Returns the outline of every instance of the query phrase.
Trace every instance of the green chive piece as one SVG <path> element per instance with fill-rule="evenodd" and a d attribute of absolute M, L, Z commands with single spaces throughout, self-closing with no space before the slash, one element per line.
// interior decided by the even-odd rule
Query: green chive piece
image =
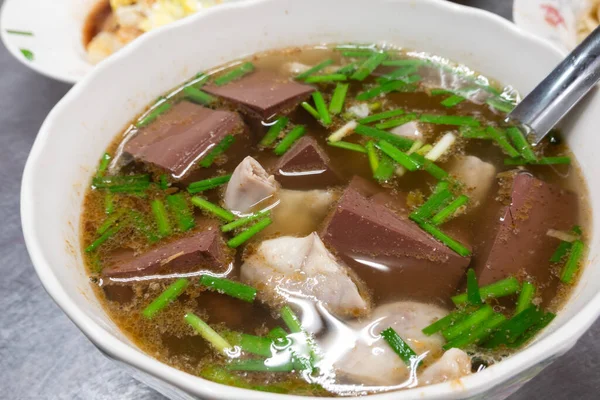
<path fill-rule="evenodd" d="M 96 232 L 99 235 L 101 235 L 114 225 L 118 220 L 122 218 L 125 212 L 125 209 L 119 209 L 119 211 L 118 212 L 113 214 L 104 220 L 104 221 L 98 228 Z"/>
<path fill-rule="evenodd" d="M 246 230 L 235 236 L 227 242 L 227 245 L 232 248 L 236 248 L 246 242 L 251 238 L 270 225 L 272 221 L 270 217 L 266 217 L 250 227 Z"/>
<path fill-rule="evenodd" d="M 369 164 L 373 173 L 378 169 L 379 165 L 379 160 L 373 141 L 368 141 L 365 146 L 368 158 Z"/>
<path fill-rule="evenodd" d="M 255 67 L 251 62 L 245 62 L 238 67 L 231 70 L 218 78 L 215 79 L 214 82 L 217 86 L 222 86 L 233 81 L 242 77 L 254 71 Z"/>
<path fill-rule="evenodd" d="M 487 319 L 473 330 L 462 335 L 448 342 L 442 347 L 444 350 L 448 350 L 452 348 L 464 348 L 470 345 L 487 339 L 491 335 L 494 330 L 506 321 L 506 318 L 503 314 L 495 313 Z"/>
<path fill-rule="evenodd" d="M 186 87 L 191 86 L 195 86 L 193 87 L 199 88 L 205 85 L 208 80 L 209 80 L 211 76 L 203 72 L 199 72 L 201 73 L 196 74 L 196 76 L 186 84 Z"/>
<path fill-rule="evenodd" d="M 375 53 L 376 49 L 357 49 L 355 50 L 350 50 L 342 51 L 342 56 L 350 58 L 366 58 L 371 56 Z"/>
<path fill-rule="evenodd" d="M 346 97 L 348 91 L 349 85 L 348 83 L 338 83 L 333 93 L 329 107 L 329 112 L 334 115 L 338 114 L 342 111 L 343 107 Z"/>
<path fill-rule="evenodd" d="M 456 211 L 468 203 L 469 199 L 466 195 L 461 195 L 441 210 L 432 218 L 431 223 L 434 225 L 438 226 L 444 223 L 456 213 Z"/>
<path fill-rule="evenodd" d="M 451 326 L 461 320 L 465 317 L 465 313 L 462 311 L 456 311 L 451 313 L 450 313 L 444 317 L 439 319 L 423 329 L 422 328 L 422 332 L 426 335 L 430 336 L 440 331 L 448 329 Z"/>
<path fill-rule="evenodd" d="M 227 279 L 215 277 L 208 275 L 202 275 L 199 282 L 210 289 L 229 296 L 251 303 L 253 302 L 257 294 L 257 290 L 250 286 Z"/>
<path fill-rule="evenodd" d="M 201 319 L 193 313 L 188 313 L 184 315 L 184 320 L 197 332 L 206 340 L 217 350 L 220 352 L 226 352 L 224 351 L 233 347 L 207 324 Z"/>
<path fill-rule="evenodd" d="M 282 307 L 280 314 L 282 319 L 285 323 L 289 330 L 293 333 L 298 333 L 302 332 L 302 328 L 300 320 L 293 311 L 288 305 Z"/>
<path fill-rule="evenodd" d="M 435 96 L 440 95 L 451 95 L 455 94 L 451 91 L 446 89 L 434 88 L 435 89 L 431 89 L 430 94 Z"/>
<path fill-rule="evenodd" d="M 239 345 L 243 351 L 265 357 L 272 357 L 272 352 L 271 347 L 274 341 L 267 337 L 263 337 L 252 335 L 245 334 L 241 334 Z"/>
<path fill-rule="evenodd" d="M 556 316 L 556 315 L 550 312 L 546 312 L 545 314 L 538 318 L 534 324 L 523 334 L 515 341 L 512 343 L 508 344 L 508 347 L 517 348 L 528 342 L 532 338 L 540 331 L 546 327 Z"/>
<path fill-rule="evenodd" d="M 322 70 L 333 63 L 334 62 L 332 59 L 328 59 L 318 64 L 299 74 L 294 79 L 303 80 L 307 78 L 317 72 Z"/>
<path fill-rule="evenodd" d="M 87 247 L 86 246 L 85 252 L 87 253 L 91 252 L 95 250 L 99 247 L 111 237 L 113 236 L 121 229 L 122 225 L 117 225 L 112 227 L 106 231 L 98 238 Z"/>
<path fill-rule="evenodd" d="M 560 156 L 556 157 L 544 157 L 540 158 L 535 161 L 528 161 L 523 158 L 504 159 L 504 165 L 560 165 L 558 164 L 569 165 L 571 161 L 570 157 L 564 156 Z"/>
<path fill-rule="evenodd" d="M 374 122 L 382 121 L 382 120 L 402 115 L 406 112 L 405 111 L 401 109 L 393 109 L 395 110 L 391 110 L 369 116 L 358 121 L 361 124 L 365 125 Z"/>
<path fill-rule="evenodd" d="M 247 224 L 263 217 L 270 216 L 270 210 L 265 210 L 267 211 L 262 211 L 252 215 L 242 218 L 236 220 L 221 227 L 221 232 L 228 232 L 243 226 Z"/>
<path fill-rule="evenodd" d="M 474 270 L 471 268 L 469 268 L 467 274 L 467 297 L 468 303 L 473 304 L 471 305 L 479 306 L 482 302 L 476 275 Z"/>
<path fill-rule="evenodd" d="M 159 178 L 159 180 L 158 185 L 161 190 L 165 190 L 169 188 L 169 185 L 168 178 L 167 174 L 161 174 Z"/>
<path fill-rule="evenodd" d="M 282 328 L 278 326 L 278 327 L 273 328 L 267 335 L 267 337 L 273 340 L 282 339 L 287 339 L 287 332 Z"/>
<path fill-rule="evenodd" d="M 405 83 L 410 84 L 418 82 L 422 80 L 422 78 L 420 75 L 416 74 L 412 75 L 411 75 L 404 79 L 403 80 Z"/>
<path fill-rule="evenodd" d="M 412 158 L 401 151 L 390 143 L 384 140 L 380 140 L 378 144 L 379 149 L 393 160 L 405 168 L 410 171 L 415 171 L 420 167 Z"/>
<path fill-rule="evenodd" d="M 420 67 L 426 65 L 432 64 L 430 61 L 421 59 L 398 59 L 396 60 L 386 60 L 382 62 L 383 67 L 384 66 L 389 66 L 398 67 L 411 66 Z"/>
<path fill-rule="evenodd" d="M 332 121 L 327 108 L 326 104 L 322 95 L 320 92 L 314 92 L 312 95 L 315 106 L 317 111 L 319 115 L 319 120 L 325 125 L 330 125 Z"/>
<path fill-rule="evenodd" d="M 232 174 L 227 174 L 229 175 L 225 175 L 194 182 L 189 185 L 187 189 L 190 194 L 194 194 L 215 188 L 220 186 L 230 181 Z"/>
<path fill-rule="evenodd" d="M 418 364 L 414 365 L 418 358 L 416 353 L 410 347 L 398 334 L 394 329 L 390 327 L 382 331 L 381 335 L 383 338 L 394 351 L 402 360 L 406 366 L 412 369 L 418 367 Z"/>
<path fill-rule="evenodd" d="M 395 165 L 393 160 L 386 154 L 382 154 L 379 160 L 379 165 L 374 174 L 374 179 L 381 181 L 386 181 L 390 179 L 393 175 L 395 170 Z"/>
<path fill-rule="evenodd" d="M 359 93 L 355 98 L 360 101 L 365 101 L 376 97 L 382 94 L 391 92 L 397 90 L 405 89 L 409 86 L 405 82 L 398 80 L 391 80 L 393 81 L 388 81 L 372 88 L 364 92 Z"/>
<path fill-rule="evenodd" d="M 465 138 L 478 139 L 491 139 L 489 135 L 487 133 L 485 128 L 465 126 L 461 126 L 460 128 L 460 132 L 461 136 Z"/>
<path fill-rule="evenodd" d="M 560 278 L 563 283 L 570 284 L 573 282 L 574 277 L 578 270 L 581 259 L 583 255 L 584 249 L 584 245 L 581 240 L 577 240 L 573 242 L 571 250 L 567 261 L 564 266 Z"/>
<path fill-rule="evenodd" d="M 179 295 L 186 289 L 189 283 L 189 280 L 185 278 L 180 278 L 167 287 L 167 289 L 160 294 L 155 300 L 142 311 L 142 315 L 147 319 L 151 319 L 159 312 L 165 308 L 171 303 L 176 300 Z"/>
<path fill-rule="evenodd" d="M 301 106 L 308 112 L 317 120 L 321 119 L 320 118 L 320 115 L 315 108 L 305 101 L 301 103 Z"/>
<path fill-rule="evenodd" d="M 440 181 L 436 186 L 434 189 L 433 194 L 438 193 L 444 190 L 448 190 L 450 189 L 450 185 L 448 181 Z"/>
<path fill-rule="evenodd" d="M 111 215 L 114 211 L 115 207 L 114 200 L 114 196 L 112 192 L 107 192 L 105 195 L 104 205 L 105 213 Z"/>
<path fill-rule="evenodd" d="M 231 362 L 227 365 L 227 369 L 231 371 L 237 371 L 260 372 L 291 372 L 295 369 L 293 363 L 289 362 L 282 364 L 274 365 L 270 365 L 266 364 L 266 360 L 254 359 L 248 359 L 244 360 L 236 360 Z"/>
<path fill-rule="evenodd" d="M 427 232 L 431 235 L 436 239 L 458 254 L 464 257 L 468 256 L 471 254 L 470 250 L 463 245 L 446 234 L 433 225 L 427 222 L 418 222 L 418 224 L 423 230 Z"/>
<path fill-rule="evenodd" d="M 107 169 L 110 162 L 112 158 L 109 153 L 104 153 L 101 159 L 97 172 L 96 176 L 99 177 L 103 176 Z"/>
<path fill-rule="evenodd" d="M 163 237 L 171 235 L 172 231 L 168 218 L 164 203 L 160 199 L 156 199 L 151 202 L 151 208 L 157 224 L 159 234 Z"/>
<path fill-rule="evenodd" d="M 343 74 L 337 73 L 336 74 L 320 75 L 311 76 L 305 79 L 306 84 L 307 83 L 329 83 L 336 82 L 345 81 L 347 80 L 347 76 Z"/>
<path fill-rule="evenodd" d="M 272 124 L 267 132 L 260 142 L 260 145 L 267 147 L 273 144 L 278 137 L 289 121 L 289 117 L 279 117 L 274 124 Z"/>
<path fill-rule="evenodd" d="M 421 154 L 425 154 L 431 150 L 432 146 L 430 145 L 425 145 L 415 153 L 410 154 L 411 158 L 420 165 L 420 168 L 424 170 L 438 180 L 442 180 L 448 177 L 448 173 L 440 167 L 436 165 L 433 161 L 427 159 Z"/>
<path fill-rule="evenodd" d="M 301 137 L 307 132 L 304 126 L 295 126 L 280 142 L 275 148 L 274 153 L 279 156 L 283 154 Z"/>
<path fill-rule="evenodd" d="M 515 108 L 515 104 L 512 103 L 504 100 L 497 97 L 490 97 L 486 102 L 488 105 L 497 110 L 504 113 L 509 113 Z"/>
<path fill-rule="evenodd" d="M 519 281 L 513 277 L 509 277 L 479 288 L 482 299 L 497 298 L 511 295 L 516 293 L 519 291 L 520 287 Z M 467 294 L 463 293 L 452 297 L 452 301 L 458 306 L 467 303 Z"/>
<path fill-rule="evenodd" d="M 530 162 L 535 162 L 537 159 L 528 141 L 519 128 L 515 127 L 509 127 L 506 131 L 508 136 L 516 148 L 520 153 L 524 159 Z"/>
<path fill-rule="evenodd" d="M 423 156 L 427 154 L 433 147 L 431 144 L 427 144 L 423 146 L 418 150 L 413 154 L 415 154 Z M 426 160 L 424 157 L 423 160 Z"/>
<path fill-rule="evenodd" d="M 401 78 L 405 78 L 409 75 L 417 72 L 417 67 L 413 65 L 406 65 L 408 66 L 403 66 L 381 77 L 385 80 L 392 80 Z"/>
<path fill-rule="evenodd" d="M 338 73 L 343 74 L 347 76 L 353 74 L 358 68 L 358 64 L 357 62 L 353 62 L 340 68 L 335 72 Z"/>
<path fill-rule="evenodd" d="M 149 243 L 154 243 L 161 239 L 154 231 L 149 224 L 144 216 L 139 212 L 135 210 L 130 210 L 129 213 L 130 220 L 137 231 L 138 231 L 145 235 Z"/>
<path fill-rule="evenodd" d="M 35 57 L 33 52 L 29 50 L 24 48 L 21 48 L 19 49 L 23 56 L 29 61 L 34 61 Z"/>
<path fill-rule="evenodd" d="M 550 262 L 555 263 L 556 263 L 560 262 L 567 253 L 571 250 L 572 244 L 571 242 L 567 242 L 561 241 L 561 242 L 553 254 L 550 259 Z"/>
<path fill-rule="evenodd" d="M 203 198 L 195 196 L 191 200 L 192 204 L 222 219 L 227 222 L 231 222 L 235 220 L 235 216 L 231 212 L 216 205 L 208 201 Z"/>
<path fill-rule="evenodd" d="M 489 348 L 493 348 L 515 342 L 521 335 L 536 324 L 543 315 L 543 313 L 534 306 L 531 306 L 523 311 L 515 315 L 500 326 L 498 330 L 483 344 L 484 347 Z"/>
<path fill-rule="evenodd" d="M 427 123 L 446 125 L 466 126 L 470 126 L 477 127 L 481 125 L 474 117 L 466 116 L 456 116 L 440 115 L 422 114 L 420 117 L 420 121 Z"/>
<path fill-rule="evenodd" d="M 440 103 L 442 106 L 450 108 L 455 106 L 461 103 L 466 100 L 464 97 L 457 95 L 452 95 L 444 100 Z"/>
<path fill-rule="evenodd" d="M 328 141 L 327 143 L 329 146 L 336 147 L 366 154 L 367 152 L 366 148 L 358 144 L 343 141 L 339 141 L 333 142 Z"/>
<path fill-rule="evenodd" d="M 532 305 L 532 301 L 535 295 L 536 288 L 535 285 L 530 282 L 524 282 L 521 289 L 517 303 L 515 311 L 515 315 L 523 311 L 528 308 Z"/>
<path fill-rule="evenodd" d="M 417 119 L 417 115 L 413 113 L 409 114 L 407 114 L 399 118 L 393 119 L 383 122 L 379 123 L 375 125 L 377 129 L 381 129 L 384 130 L 400 126 Z"/>
<path fill-rule="evenodd" d="M 206 168 L 210 167 L 213 163 L 216 157 L 226 152 L 231 146 L 235 141 L 235 136 L 229 134 L 224 137 L 217 145 L 213 147 L 207 155 L 203 157 L 203 158 L 199 163 L 200 167 Z"/>
<path fill-rule="evenodd" d="M 486 131 L 491 138 L 511 157 L 514 158 L 519 156 L 519 152 L 509 143 L 505 133 L 497 128 L 492 127 L 488 127 Z"/>
<path fill-rule="evenodd" d="M 14 30 L 10 29 L 6 29 L 5 31 L 10 34 L 26 36 L 34 36 L 34 34 L 32 32 L 28 31 Z"/>
<path fill-rule="evenodd" d="M 462 335 L 469 331 L 474 327 L 480 324 L 491 316 L 494 312 L 490 305 L 485 304 L 481 307 L 466 317 L 465 319 L 451 327 L 443 331 L 442 330 L 442 335 L 449 341 Z"/>
<path fill-rule="evenodd" d="M 176 194 L 167 196 L 166 198 L 168 206 L 170 210 L 175 216 L 177 223 L 178 228 L 182 233 L 191 229 L 195 226 L 195 220 L 192 212 L 189 207 L 186 199 L 182 193 L 178 193 Z"/>
<path fill-rule="evenodd" d="M 97 177 L 92 180 L 92 186 L 97 189 L 108 189 L 110 192 L 115 193 L 141 192 L 149 188 L 150 184 L 150 176 L 146 174 L 142 175 L 116 176 L 109 176 Z"/>
<path fill-rule="evenodd" d="M 354 80 L 362 81 L 374 71 L 383 61 L 387 59 L 387 53 L 375 53 L 372 55 L 360 65 L 358 69 L 350 78 Z"/>
<path fill-rule="evenodd" d="M 435 213 L 443 207 L 449 202 L 450 202 L 453 196 L 451 192 L 447 189 L 444 189 L 437 191 L 430 196 L 424 204 L 410 214 L 409 218 L 415 221 L 426 221 L 430 219 Z"/>
<path fill-rule="evenodd" d="M 406 151 L 410 149 L 414 142 L 407 138 L 400 136 L 395 135 L 391 133 L 375 128 L 360 124 L 355 128 L 355 133 L 375 139 L 384 140 L 389 143 L 397 147 L 402 151 Z"/>
<path fill-rule="evenodd" d="M 185 97 L 195 103 L 203 105 L 207 105 L 210 104 L 216 100 L 214 97 L 207 93 L 192 86 L 186 86 L 183 90 Z"/>
<path fill-rule="evenodd" d="M 135 127 L 140 128 L 147 126 L 155 120 L 161 115 L 168 111 L 172 108 L 172 104 L 168 102 L 164 101 L 162 103 L 155 107 L 141 119 L 136 122 Z"/>

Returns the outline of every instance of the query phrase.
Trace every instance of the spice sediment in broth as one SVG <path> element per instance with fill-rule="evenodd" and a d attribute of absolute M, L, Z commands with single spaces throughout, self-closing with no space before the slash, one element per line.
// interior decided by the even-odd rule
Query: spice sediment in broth
<path fill-rule="evenodd" d="M 84 201 L 82 239 L 90 276 L 104 307 L 116 324 L 145 352 L 181 370 L 225 384 L 258 390 L 307 395 L 360 395 L 442 382 L 474 373 L 517 351 L 552 320 L 576 280 L 584 254 L 590 220 L 585 185 L 571 154 L 558 135 L 531 150 L 522 134 L 504 123 L 506 113 L 518 99 L 517 93 L 465 68 L 422 53 L 348 45 L 344 47 L 290 49 L 262 54 L 198 76 L 161 98 L 109 147 Z"/>

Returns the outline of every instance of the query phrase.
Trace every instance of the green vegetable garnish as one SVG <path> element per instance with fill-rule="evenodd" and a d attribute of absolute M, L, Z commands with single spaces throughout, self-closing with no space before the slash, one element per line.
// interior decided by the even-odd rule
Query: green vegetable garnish
<path fill-rule="evenodd" d="M 254 65 L 250 62 L 245 62 L 238 67 L 231 70 L 218 78 L 215 79 L 214 82 L 217 86 L 222 86 L 233 81 L 238 79 L 254 71 Z"/>
<path fill-rule="evenodd" d="M 289 121 L 289 117 L 279 117 L 273 125 L 271 125 L 269 129 L 265 135 L 261 140 L 260 145 L 267 147 L 274 143 L 279 136 L 281 132 L 285 127 Z"/>
<path fill-rule="evenodd" d="M 162 293 L 149 305 L 142 311 L 142 315 L 147 319 L 151 319 L 160 311 L 165 308 L 177 298 L 187 287 L 189 283 L 189 280 L 185 278 L 179 278 L 175 282 L 168 286 L 166 290 Z"/>
<path fill-rule="evenodd" d="M 229 296 L 251 303 L 253 302 L 257 294 L 257 290 L 250 286 L 227 279 L 215 277 L 207 275 L 202 275 L 199 282 L 210 289 Z"/>
<path fill-rule="evenodd" d="M 199 164 L 201 167 L 206 168 L 210 167 L 214 162 L 215 158 L 226 152 L 231 146 L 235 141 L 235 136 L 229 134 L 224 137 L 220 142 L 211 149 L 207 155 L 203 157 Z"/>
<path fill-rule="evenodd" d="M 194 194 L 198 193 L 218 187 L 226 183 L 228 183 L 231 178 L 231 174 L 229 174 L 200 181 L 194 182 L 189 185 L 187 189 L 190 194 Z"/>
<path fill-rule="evenodd" d="M 272 222 L 271 218 L 267 217 L 259 221 L 246 230 L 242 232 L 228 241 L 227 245 L 232 248 L 236 248 L 243 244 L 270 225 Z"/>
<path fill-rule="evenodd" d="M 295 126 L 291 131 L 287 133 L 287 134 L 274 149 L 274 153 L 279 156 L 283 154 L 301 137 L 307 132 L 304 126 Z"/>

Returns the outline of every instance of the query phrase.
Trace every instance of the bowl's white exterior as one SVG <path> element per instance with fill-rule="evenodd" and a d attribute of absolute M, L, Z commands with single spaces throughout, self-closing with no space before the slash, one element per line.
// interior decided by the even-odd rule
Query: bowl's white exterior
<path fill-rule="evenodd" d="M 125 365 L 138 377 L 172 398 L 249 399 L 281 399 L 281 395 L 248 391 L 212 383 L 167 366 L 140 351 L 120 332 L 98 304 L 82 268 L 78 233 L 79 215 L 85 188 L 104 149 L 129 121 L 156 97 L 196 73 L 238 57 L 269 49 L 327 42 L 385 42 L 430 52 L 462 62 L 503 82 L 511 83 L 523 93 L 530 91 L 560 60 L 560 54 L 546 43 L 520 31 L 507 21 L 488 13 L 437 0 L 347 0 L 342 3 L 334 0 L 256 0 L 216 8 L 148 35 L 104 63 L 73 88 L 48 116 L 34 145 L 24 172 L 22 191 L 22 221 L 26 243 L 37 272 L 47 291 L 79 328 L 105 353 Z M 399 392 L 373 396 L 380 399 L 500 399 L 508 396 L 555 358 L 568 350 L 594 321 L 600 312 L 600 265 L 596 261 L 600 246 L 595 236 L 591 243 L 591 261 L 568 304 L 542 336 L 525 350 L 482 372 L 457 381 Z M 600 172 L 597 127 L 600 123 L 600 97 L 594 92 L 582 106 L 573 112 L 566 126 L 573 134 L 569 139 L 590 183 L 596 183 Z M 600 220 L 600 184 L 590 186 L 595 231 Z"/>

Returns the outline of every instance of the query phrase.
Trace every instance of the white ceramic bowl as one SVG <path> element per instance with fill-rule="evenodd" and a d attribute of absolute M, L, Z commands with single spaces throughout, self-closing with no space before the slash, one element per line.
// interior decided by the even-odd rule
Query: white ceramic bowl
<path fill-rule="evenodd" d="M 385 42 L 430 52 L 462 62 L 526 93 L 557 64 L 562 55 L 545 42 L 519 30 L 515 26 L 495 15 L 437 0 L 347 0 L 342 3 L 334 0 L 255 0 L 220 7 L 175 24 L 157 33 L 151 33 L 101 65 L 69 92 L 53 110 L 41 128 L 25 169 L 22 188 L 22 221 L 27 247 L 42 282 L 53 299 L 98 348 L 130 369 L 136 376 L 171 398 L 250 399 L 283 399 L 282 395 L 255 392 L 216 384 L 174 369 L 143 353 L 124 336 L 101 308 L 92 291 L 82 265 L 78 228 L 83 195 L 97 163 L 105 148 L 130 120 L 159 95 L 198 72 L 242 56 L 269 49 L 328 42 Z M 376 395 L 372 399 L 504 399 L 557 357 L 570 349 L 600 313 L 600 264 L 595 262 L 600 246 L 595 236 L 591 244 L 591 260 L 567 305 L 544 333 L 527 348 L 497 365 L 457 381 L 399 392 Z M 600 120 L 600 97 L 594 92 L 582 106 L 573 112 L 565 126 L 573 134 L 567 139 L 578 158 L 591 185 L 590 190 L 595 231 L 600 220 L 600 161 L 600 138 L 596 133 Z M 211 37 L 199 43 L 198 37 Z"/>

